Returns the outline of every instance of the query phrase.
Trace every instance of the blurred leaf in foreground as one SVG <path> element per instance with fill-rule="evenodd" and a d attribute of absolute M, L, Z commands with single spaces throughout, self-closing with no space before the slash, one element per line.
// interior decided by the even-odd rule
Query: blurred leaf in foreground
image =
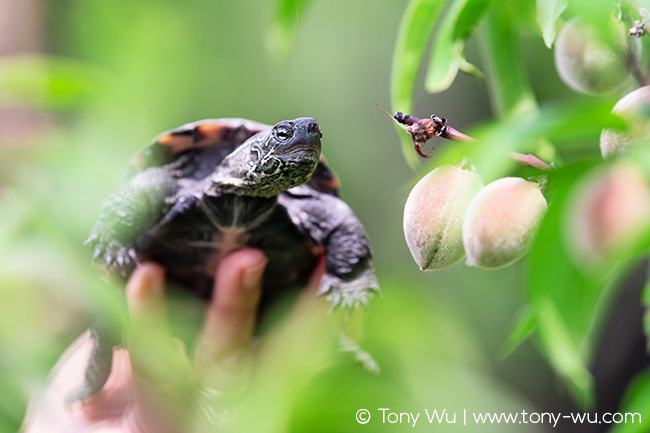
<path fill-rule="evenodd" d="M 620 411 L 626 415 L 625 422 L 615 424 L 610 431 L 610 433 L 646 433 L 650 432 L 650 428 L 647 424 L 647 420 L 650 415 L 650 371 L 646 371 L 637 378 L 628 389 L 627 394 L 621 406 Z"/>
<path fill-rule="evenodd" d="M 481 71 L 465 59 L 463 52 L 466 40 L 478 24 L 492 0 L 454 0 L 447 10 L 443 18 L 435 40 L 426 77 L 425 86 L 427 90 L 432 93 L 442 92 L 451 86 L 459 69 L 478 77 L 482 77 Z"/>
<path fill-rule="evenodd" d="M 303 9 L 307 7 L 312 0 L 274 0 L 271 6 L 273 16 L 265 39 L 267 51 L 273 56 L 277 56 L 282 61 L 286 61 L 291 53 L 293 49 L 300 22 L 303 15 Z"/>
<path fill-rule="evenodd" d="M 620 276 L 625 270 L 627 264 L 632 262 L 650 246 L 647 233 L 637 232 L 638 241 L 629 248 L 616 250 L 616 256 L 609 255 L 607 262 L 600 262 L 597 267 L 574 260 L 571 249 L 575 227 L 570 216 L 576 201 L 576 191 L 580 192 L 576 180 L 588 177 L 592 172 L 593 162 L 572 165 L 549 174 L 549 185 L 552 204 L 541 227 L 532 252 L 529 286 L 529 297 L 535 312 L 535 325 L 545 354 L 556 371 L 567 381 L 577 401 L 587 408 L 593 401 L 593 380 L 588 370 L 591 363 L 594 349 L 609 309 Z M 587 212 L 590 218 L 593 212 Z"/>
<path fill-rule="evenodd" d="M 549 49 L 551 49 L 557 33 L 556 28 L 556 22 L 567 6 L 567 0 L 537 0 L 536 7 L 537 5 L 537 21 L 542 33 L 543 38 L 546 45 Z"/>
<path fill-rule="evenodd" d="M 499 355 L 502 359 L 507 357 L 513 352 L 535 332 L 535 322 L 534 313 L 531 307 L 527 307 L 515 320 L 499 351 Z"/>
<path fill-rule="evenodd" d="M 483 30 L 483 37 L 485 45 L 485 62 L 489 70 L 489 81 L 493 110 L 497 116 L 508 116 L 533 110 L 538 106 L 521 56 L 520 43 L 512 17 L 504 10 L 493 8 L 486 15 Z"/>
<path fill-rule="evenodd" d="M 538 238 L 532 250 L 529 289 L 530 302 L 535 310 L 535 321 L 542 348 L 556 372 L 570 383 L 574 395 L 583 406 L 587 407 L 592 403 L 593 393 L 593 382 L 587 366 L 589 362 L 589 351 L 581 350 L 600 292 L 599 278 L 593 279 L 583 274 L 572 265 L 565 253 L 561 237 L 556 234 L 562 230 L 562 207 L 565 201 L 568 187 L 574 177 L 579 176 L 586 167 L 574 168 L 554 173 L 549 180 L 550 185 L 560 185 L 559 190 L 552 197 L 552 203 L 538 234 Z"/>
<path fill-rule="evenodd" d="M 27 108 L 49 110 L 67 110 L 81 107 L 98 94 L 108 83 L 108 74 L 95 65 L 70 58 L 40 55 L 23 55 L 11 57 L 0 58 L 0 107 Z"/>
<path fill-rule="evenodd" d="M 410 0 L 399 26 L 397 38 L 393 56 L 391 76 L 391 104 L 394 110 L 410 113 L 413 107 L 413 95 L 424 51 L 434 26 L 439 17 L 446 2 L 438 0 Z M 403 135 L 401 128 L 396 125 L 396 129 L 402 138 L 404 156 L 411 167 L 415 167 L 417 163 L 417 157 L 413 152 L 410 137 Z"/>

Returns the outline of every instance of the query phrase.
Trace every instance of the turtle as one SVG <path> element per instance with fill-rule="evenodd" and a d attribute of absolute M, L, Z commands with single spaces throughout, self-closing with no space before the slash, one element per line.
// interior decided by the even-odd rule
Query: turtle
<path fill-rule="evenodd" d="M 286 292 L 304 285 L 319 260 L 324 256 L 325 270 L 318 294 L 327 298 L 334 308 L 340 307 L 350 310 L 367 305 L 373 294 L 379 290 L 373 267 L 370 242 L 362 225 L 348 205 L 339 196 L 339 182 L 321 154 L 321 128 L 317 121 L 308 116 L 282 121 L 272 126 L 245 119 L 233 118 L 209 119 L 186 124 L 159 135 L 131 160 L 129 181 L 106 200 L 86 242 L 92 249 L 94 262 L 114 274 L 127 278 L 139 262 L 153 261 L 162 265 L 171 284 L 206 299 L 211 296 L 214 273 L 220 260 L 234 250 L 250 246 L 263 250 L 268 259 L 263 281 L 262 305 L 267 304 Z M 102 326 L 92 326 L 90 332 L 95 341 L 83 388 L 70 399 L 84 399 L 99 392 L 109 376 L 114 342 L 107 337 Z"/>

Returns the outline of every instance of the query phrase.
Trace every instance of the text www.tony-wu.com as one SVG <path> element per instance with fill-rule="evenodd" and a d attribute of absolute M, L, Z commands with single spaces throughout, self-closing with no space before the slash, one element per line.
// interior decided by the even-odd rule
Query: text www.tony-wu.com
<path fill-rule="evenodd" d="M 523 410 L 519 412 L 469 412 L 465 409 L 461 412 L 449 411 L 445 409 L 426 409 L 414 412 L 400 412 L 385 408 L 378 408 L 375 416 L 368 409 L 359 409 L 356 413 L 356 419 L 359 424 L 369 424 L 372 419 L 375 423 L 408 425 L 414 428 L 418 423 L 441 424 L 460 424 L 465 425 L 474 424 L 547 424 L 555 427 L 561 422 L 577 424 L 612 424 L 633 423 L 638 424 L 642 423 L 642 415 L 638 413 L 589 413 L 574 413 L 530 412 Z"/>

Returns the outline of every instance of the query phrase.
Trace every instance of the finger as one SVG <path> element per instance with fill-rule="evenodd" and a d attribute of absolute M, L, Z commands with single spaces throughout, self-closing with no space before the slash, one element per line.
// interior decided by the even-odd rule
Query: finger
<path fill-rule="evenodd" d="M 128 281 L 126 291 L 130 322 L 127 340 L 132 372 L 131 397 L 133 402 L 131 409 L 124 415 L 126 425 L 137 425 L 155 426 L 152 431 L 167 432 L 177 431 L 178 422 L 188 414 L 190 385 L 187 379 L 189 375 L 186 361 L 174 340 L 168 328 L 164 291 L 165 273 L 162 267 L 154 263 L 145 263 L 137 267 Z"/>
<path fill-rule="evenodd" d="M 132 323 L 149 328 L 153 328 L 165 323 L 166 319 L 164 297 L 164 268 L 161 266 L 152 262 L 147 262 L 137 267 L 132 274 L 127 283 L 126 292 L 129 311 Z"/>
<path fill-rule="evenodd" d="M 169 383 L 170 369 L 179 369 L 182 362 L 182 357 L 168 327 L 164 294 L 164 270 L 161 266 L 154 263 L 143 263 L 134 271 L 127 284 L 126 296 L 130 318 L 130 323 L 127 340 L 134 378 L 136 385 L 152 385 L 162 383 Z"/>
<path fill-rule="evenodd" d="M 150 377 L 152 382 L 163 372 L 156 373 L 156 367 L 160 365 L 155 360 L 157 351 L 164 350 L 161 346 L 166 346 L 165 339 L 169 337 L 166 331 L 166 315 L 164 297 L 164 268 L 154 263 L 144 263 L 136 268 L 127 282 L 126 293 L 130 322 L 127 340 L 134 373 L 134 380 Z"/>
<path fill-rule="evenodd" d="M 205 367 L 209 364 L 218 363 L 225 368 L 229 362 L 234 362 L 248 348 L 255 326 L 258 306 L 262 290 L 262 279 L 267 260 L 265 256 L 260 250 L 246 249 L 232 254 L 226 257 L 219 266 L 215 279 L 212 301 L 207 311 L 204 327 L 197 348 L 197 361 L 201 367 Z"/>

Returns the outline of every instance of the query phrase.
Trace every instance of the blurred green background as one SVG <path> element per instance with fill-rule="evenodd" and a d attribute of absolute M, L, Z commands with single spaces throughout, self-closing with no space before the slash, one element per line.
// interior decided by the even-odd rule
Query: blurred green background
<path fill-rule="evenodd" d="M 366 406 L 377 417 L 376 407 L 390 407 L 400 412 L 433 409 L 515 412 L 526 410 L 550 411 L 573 407 L 565 387 L 529 342 L 503 360 L 499 349 L 526 305 L 530 258 L 498 271 L 479 270 L 460 263 L 442 272 L 422 273 L 414 263 L 403 239 L 402 212 L 408 191 L 422 174 L 442 161 L 457 161 L 465 154 L 461 144 L 437 142 L 433 162 L 414 171 L 406 162 L 392 121 L 374 105 L 391 108 L 390 81 L 394 47 L 406 2 L 319 0 L 303 2 L 300 21 L 283 19 L 282 2 L 201 0 L 172 1 L 168 0 L 0 0 L 0 279 L 0 431 L 17 430 L 30 397 L 41 388 L 61 351 L 85 329 L 108 297 L 83 243 L 106 197 L 122 183 L 129 157 L 159 132 L 202 118 L 243 117 L 266 123 L 303 116 L 315 117 L 323 129 L 323 152 L 342 182 L 342 195 L 363 222 L 372 241 L 382 296 L 371 302 L 362 346 L 377 358 L 383 369 L 381 376 L 371 376 L 355 364 L 342 360 L 300 385 L 299 404 L 287 406 L 289 431 L 404 431 L 406 426 L 355 423 L 355 411 Z M 447 91 L 433 95 L 424 92 L 424 70 L 416 81 L 412 114 L 423 117 L 434 113 L 446 117 L 455 128 L 464 130 L 494 118 L 487 82 L 461 73 Z M 562 103 L 573 97 L 554 72 L 552 52 L 546 48 L 537 28 L 529 26 L 534 8 L 507 2 L 522 18 L 516 28 L 532 89 L 541 103 Z M 598 123 L 577 134 L 579 144 L 569 148 L 563 157 L 592 163 L 598 158 Z M 481 33 L 468 39 L 467 59 L 483 69 L 486 47 Z M 549 425 L 465 427 L 475 431 L 545 431 Z M 519 172 L 507 164 L 487 178 Z M 474 150 L 479 167 L 492 140 L 485 149 Z"/>

